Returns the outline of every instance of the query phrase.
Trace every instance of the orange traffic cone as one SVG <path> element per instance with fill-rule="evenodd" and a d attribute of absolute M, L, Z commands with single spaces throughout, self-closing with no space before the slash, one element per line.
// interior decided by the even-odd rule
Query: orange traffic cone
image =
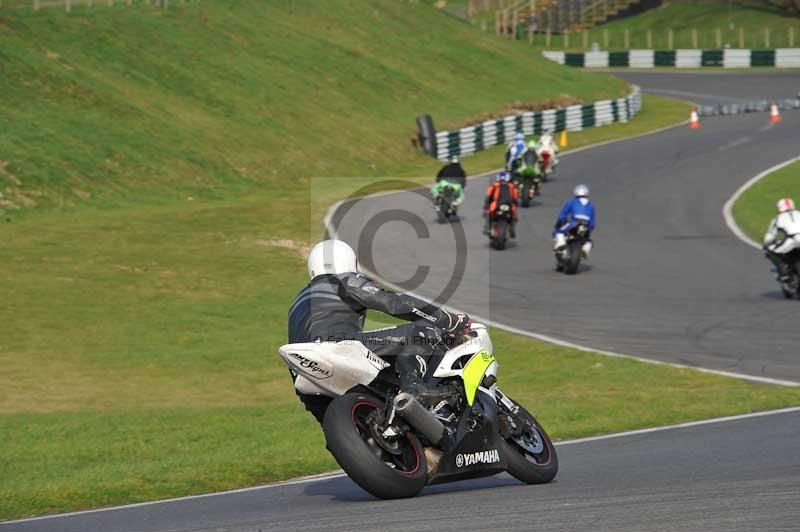
<path fill-rule="evenodd" d="M 771 117 L 770 118 L 770 122 L 774 124 L 780 122 L 781 118 L 778 107 L 775 101 L 772 101 L 771 107 L 770 110 Z"/>
<path fill-rule="evenodd" d="M 696 107 L 693 107 L 691 112 L 690 119 L 690 123 L 689 125 L 691 129 L 699 129 L 700 127 L 700 123 Z"/>

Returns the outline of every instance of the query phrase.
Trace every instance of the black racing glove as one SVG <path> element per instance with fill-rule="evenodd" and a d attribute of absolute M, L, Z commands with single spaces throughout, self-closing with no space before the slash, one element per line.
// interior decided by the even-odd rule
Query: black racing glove
<path fill-rule="evenodd" d="M 446 333 L 455 337 L 460 337 L 469 334 L 471 331 L 472 322 L 468 315 L 464 314 L 457 314 L 452 316 L 451 315 L 452 321 L 451 327 L 445 330 Z"/>

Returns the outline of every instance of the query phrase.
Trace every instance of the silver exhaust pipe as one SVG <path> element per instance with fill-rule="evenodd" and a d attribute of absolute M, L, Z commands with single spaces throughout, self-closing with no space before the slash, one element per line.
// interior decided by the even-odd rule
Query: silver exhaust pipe
<path fill-rule="evenodd" d="M 435 445 L 440 444 L 445 433 L 445 427 L 433 414 L 426 409 L 409 393 L 404 392 L 397 395 L 394 400 L 394 405 L 396 412 L 414 428 L 423 435 Z"/>

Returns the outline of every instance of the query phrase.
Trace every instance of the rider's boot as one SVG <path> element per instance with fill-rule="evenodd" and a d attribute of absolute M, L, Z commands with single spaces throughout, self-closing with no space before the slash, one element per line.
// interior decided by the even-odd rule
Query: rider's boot
<path fill-rule="evenodd" d="M 516 221 L 512 221 L 510 224 L 509 229 L 509 234 L 511 238 L 516 238 L 516 234 L 515 229 Z"/>
<path fill-rule="evenodd" d="M 789 265 L 784 262 L 780 262 L 777 268 L 777 277 L 779 282 L 787 282 L 791 280 L 791 271 Z"/>
<path fill-rule="evenodd" d="M 588 241 L 583 244 L 582 249 L 582 256 L 584 259 L 588 259 L 590 253 L 592 248 L 592 241 Z"/>
<path fill-rule="evenodd" d="M 554 251 L 558 251 L 562 249 L 566 246 L 566 236 L 562 233 L 556 233 L 554 239 L 554 248 L 553 246 Z"/>

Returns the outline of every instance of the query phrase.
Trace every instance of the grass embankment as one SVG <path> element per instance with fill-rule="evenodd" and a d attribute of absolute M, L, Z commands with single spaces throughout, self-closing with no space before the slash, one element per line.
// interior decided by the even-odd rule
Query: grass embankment
<path fill-rule="evenodd" d="M 673 30 L 672 48 L 695 48 L 691 31 L 697 30 L 697 49 L 717 49 L 716 30 L 720 30 L 721 46 L 740 47 L 740 29 L 743 33 L 743 48 L 758 49 L 771 49 L 791 46 L 789 29 L 794 28 L 794 46 L 800 46 L 800 18 L 788 16 L 764 2 L 750 1 L 735 1 L 731 8 L 729 2 L 724 0 L 667 0 L 660 7 L 649 10 L 639 15 L 613 21 L 587 30 L 589 46 L 596 41 L 603 49 L 616 50 L 625 50 L 624 30 L 629 31 L 629 49 L 646 49 L 650 47 L 647 38 L 647 32 L 652 31 L 652 47 L 656 49 L 670 49 L 668 31 Z M 568 36 L 568 50 L 579 51 L 584 49 L 583 33 L 579 33 Z M 553 35 L 550 49 L 565 49 L 563 35 Z M 545 34 L 535 34 L 534 46 L 544 49 L 546 42 Z M 608 47 L 605 43 L 605 32 L 609 36 Z M 546 27 L 546 22 L 540 22 L 540 26 Z M 488 27 L 493 31 L 493 24 Z"/>
<path fill-rule="evenodd" d="M 744 48 L 759 49 L 789 47 L 789 27 L 794 29 L 794 45 L 800 45 L 800 18 L 788 16 L 763 2 L 734 2 L 730 8 L 730 2 L 717 0 L 666 0 L 662 6 L 645 12 L 637 16 L 622 19 L 594 28 L 591 32 L 589 42 L 603 43 L 603 30 L 608 31 L 610 38 L 609 49 L 624 49 L 624 30 L 629 30 L 631 48 L 648 48 L 647 39 L 648 30 L 652 32 L 654 49 L 669 49 L 668 30 L 673 29 L 673 48 L 693 48 L 692 29 L 697 31 L 697 47 L 704 49 L 717 49 L 716 30 L 720 30 L 722 47 L 728 45 L 733 48 L 739 48 L 739 32 L 742 31 Z"/>
<path fill-rule="evenodd" d="M 315 423 L 301 408 L 275 351 L 286 339 L 286 307 L 305 282 L 304 246 L 320 235 L 320 211 L 309 212 L 308 175 L 430 175 L 439 166 L 408 145 L 416 112 L 430 110 L 445 125 L 500 108 L 506 102 L 571 94 L 588 100 L 627 92 L 620 83 L 532 59 L 527 48 L 487 38 L 427 7 L 391 2 L 331 1 L 323 14 L 310 2 L 215 2 L 164 13 L 141 6 L 73 13 L 0 11 L 0 53 L 3 63 L 0 147 L 4 199 L 17 205 L 36 202 L 0 225 L 0 507 L 2 518 L 183 495 L 258 483 L 333 468 Z M 555 437 L 563 438 L 800 403 L 794 392 L 633 362 L 596 357 L 495 332 L 507 390 L 530 404 Z M 654 98 L 636 122 L 570 135 L 573 144 L 681 120 L 686 116 L 682 106 Z M 496 167 L 500 158 L 467 161 L 471 172 Z M 495 83 L 512 70 L 518 83 Z"/>
<path fill-rule="evenodd" d="M 737 223 L 741 229 L 757 242 L 761 242 L 771 220 L 776 214 L 776 205 L 779 199 L 786 197 L 793 198 L 796 202 L 800 202 L 800 163 L 794 163 L 765 177 L 750 188 L 738 199 L 733 208 L 733 213 Z"/>
<path fill-rule="evenodd" d="M 165 203 L 177 200 L 227 198 L 258 191 L 279 193 L 311 175 L 431 175 L 437 165 L 409 142 L 416 132 L 414 116 L 430 111 L 441 130 L 482 114 L 500 111 L 508 102 L 571 99 L 586 101 L 627 94 L 625 83 L 618 79 L 564 70 L 541 58 L 531 58 L 523 47 L 487 36 L 429 6 L 385 1 L 331 0 L 323 10 L 312 0 L 287 1 L 215 1 L 199 6 L 178 7 L 166 12 L 143 5 L 75 9 L 71 16 L 52 8 L 34 14 L 14 9 L 0 10 L 0 58 L 3 64 L 0 160 L 11 162 L 0 175 L 9 187 L 5 200 L 16 204 L 118 206 L 134 200 Z"/>

